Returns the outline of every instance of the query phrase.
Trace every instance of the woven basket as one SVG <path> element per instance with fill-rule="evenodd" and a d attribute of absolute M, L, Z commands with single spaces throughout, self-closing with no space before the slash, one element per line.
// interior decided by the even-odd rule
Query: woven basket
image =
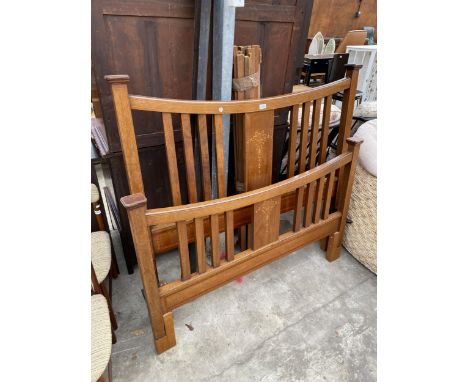
<path fill-rule="evenodd" d="M 355 177 L 348 215 L 352 223 L 346 224 L 343 245 L 354 257 L 374 273 L 377 273 L 377 178 L 370 174 L 358 164 L 357 164 Z"/>

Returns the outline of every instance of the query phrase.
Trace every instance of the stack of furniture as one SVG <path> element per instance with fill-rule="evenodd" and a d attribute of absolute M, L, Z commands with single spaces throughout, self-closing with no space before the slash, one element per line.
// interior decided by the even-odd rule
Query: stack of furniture
<path fill-rule="evenodd" d="M 115 336 L 113 331 L 118 327 L 111 303 L 111 278 L 108 277 L 113 268 L 114 277 L 117 277 L 118 271 L 115 264 L 113 267 L 112 248 L 110 234 L 104 230 L 103 215 L 99 205 L 100 195 L 98 188 L 91 182 L 91 202 L 95 216 L 101 230 L 97 231 L 91 233 L 91 274 L 92 286 L 95 293 L 101 294 L 106 298 L 110 313 L 110 318 L 112 325 L 112 338 L 115 343 Z"/>
<path fill-rule="evenodd" d="M 130 93 L 159 97 L 190 100 L 196 98 L 191 85 L 194 79 L 195 62 L 198 55 L 194 32 L 195 18 L 195 2 L 191 0 L 128 1 L 114 0 L 92 0 L 92 58 L 93 70 L 110 152 L 106 158 L 110 167 L 116 200 L 129 194 L 129 184 L 125 174 L 125 168 L 110 88 L 104 79 L 105 74 L 126 73 L 131 76 Z M 302 66 L 304 49 L 312 6 L 312 2 L 308 0 L 289 1 L 278 4 L 261 0 L 245 1 L 245 7 L 236 9 L 234 45 L 259 45 L 263 51 L 261 79 L 262 95 L 266 97 L 289 93 L 298 80 Z M 166 152 L 161 114 L 135 111 L 133 115 L 136 128 L 136 143 L 141 161 L 142 177 L 147 188 L 146 196 L 151 207 L 165 207 L 172 206 L 169 175 L 166 165 Z M 273 182 L 279 178 L 283 144 L 288 130 L 287 111 L 277 111 L 274 117 L 273 153 L 271 174 Z M 119 211 L 122 224 L 121 239 L 128 271 L 132 273 L 136 260 L 130 227 L 126 212 L 119 203 Z M 181 179 L 185 186 L 185 167 L 183 155 L 182 128 L 180 120 L 174 120 L 175 155 L 180 163 Z M 187 188 L 183 187 L 181 197 L 182 202 L 188 202 Z M 235 193 L 235 186 L 233 182 L 227 185 L 229 193 Z M 207 95 L 211 96 L 211 81 L 207 80 Z M 211 79 L 211 67 L 208 67 L 207 79 Z M 212 131 L 207 131 L 210 140 Z M 235 166 L 232 160 L 230 170 Z"/>
<path fill-rule="evenodd" d="M 357 87 L 358 91 L 362 94 L 362 101 L 375 101 L 377 98 L 377 45 L 352 45 L 346 47 L 346 52 L 349 53 L 349 63 L 357 64 L 362 66 Z"/>

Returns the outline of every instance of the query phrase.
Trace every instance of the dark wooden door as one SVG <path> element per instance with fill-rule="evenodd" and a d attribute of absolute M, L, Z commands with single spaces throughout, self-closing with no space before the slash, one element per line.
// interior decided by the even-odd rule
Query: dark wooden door
<path fill-rule="evenodd" d="M 130 76 L 129 93 L 167 98 L 192 99 L 192 79 L 194 52 L 194 0 L 92 0 L 92 61 L 111 153 L 110 163 L 117 200 L 128 193 L 128 185 L 122 161 L 120 144 L 110 90 L 103 76 L 109 74 L 126 74 Z M 293 85 L 298 81 L 313 1 L 309 0 L 246 0 L 244 8 L 236 8 L 235 45 L 259 44 L 262 49 L 263 58 L 261 78 L 263 96 L 271 96 L 291 92 Z M 144 183 L 150 208 L 167 206 L 171 204 L 163 138 L 161 115 L 135 111 L 133 115 Z M 282 149 L 287 129 L 286 112 L 275 115 L 273 181 L 277 180 Z M 124 251 L 136 263 L 127 218 L 124 211 L 120 210 L 124 232 L 122 236 Z M 181 154 L 180 121 L 174 120 L 175 138 Z M 180 155 L 181 180 L 185 171 L 182 155 Z"/>

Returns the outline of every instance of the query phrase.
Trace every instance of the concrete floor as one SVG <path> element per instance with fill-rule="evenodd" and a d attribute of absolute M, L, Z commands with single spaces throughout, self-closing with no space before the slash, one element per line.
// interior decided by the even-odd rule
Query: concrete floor
<path fill-rule="evenodd" d="M 117 341 L 112 350 L 112 372 L 114 381 L 334 381 L 376 381 L 376 276 L 365 268 L 343 249 L 341 258 L 333 263 L 328 263 L 317 243 L 313 243 L 273 263 L 173 311 L 177 346 L 160 355 L 156 355 L 138 269 L 131 275 L 123 274 L 113 281 L 113 306 L 118 319 Z M 169 253 L 158 257 L 161 279 L 167 281 L 176 277 L 178 270 L 178 257 Z M 193 331 L 185 325 L 192 325 Z"/>

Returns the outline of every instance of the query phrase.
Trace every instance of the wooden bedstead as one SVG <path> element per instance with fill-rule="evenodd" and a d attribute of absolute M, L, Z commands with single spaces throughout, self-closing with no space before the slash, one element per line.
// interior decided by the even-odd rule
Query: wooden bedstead
<path fill-rule="evenodd" d="M 360 143 L 349 137 L 359 66 L 349 65 L 344 79 L 308 91 L 268 98 L 242 101 L 185 101 L 130 95 L 127 89 L 128 75 L 112 75 L 106 77 L 111 87 L 131 195 L 122 198 L 121 202 L 127 210 L 158 354 L 175 345 L 175 337 L 172 310 L 240 276 L 252 271 L 313 241 L 320 240 L 328 261 L 334 261 L 339 255 Z M 132 119 L 132 109 L 156 113 L 162 117 L 173 207 L 152 209 L 147 207 Z M 223 115 L 242 115 L 245 132 L 243 151 L 247 153 L 244 168 L 244 183 L 254 190 L 231 196 L 226 196 L 226 181 L 224 177 L 223 126 L 222 121 Z M 271 163 L 275 114 L 286 108 L 291 112 L 288 178 L 278 183 L 271 184 Z M 333 93 L 344 91 L 337 156 L 327 162 L 326 153 L 331 103 Z M 178 280 L 162 285 L 158 281 L 156 253 L 178 248 L 181 272 Z M 173 118 L 180 118 L 186 174 L 183 180 L 179 176 L 174 138 Z M 294 211 L 292 231 L 279 234 L 280 214 L 288 211 Z M 240 252 L 235 252 L 235 229 L 249 225 L 248 243 L 242 244 Z M 210 171 L 209 129 L 213 124 L 213 145 L 216 167 L 216 177 Z M 192 128 L 196 131 L 200 150 L 200 168 L 195 167 Z M 189 245 L 193 242 L 196 248 L 196 269 L 190 268 Z M 211 179 L 216 179 L 217 198 L 212 200 Z M 299 163 L 296 167 L 296 138 L 300 134 Z M 188 200 L 181 199 L 181 184 L 187 187 Z M 303 108 L 302 121 L 298 121 L 299 106 Z M 320 107 L 323 101 L 325 108 L 320 122 Z M 211 249 L 208 254 L 205 245 L 208 237 Z M 308 112 L 312 106 L 314 110 L 311 123 Z M 201 187 L 201 194 L 197 189 L 197 176 Z M 307 146 L 310 153 L 317 155 L 307 155 Z"/>

